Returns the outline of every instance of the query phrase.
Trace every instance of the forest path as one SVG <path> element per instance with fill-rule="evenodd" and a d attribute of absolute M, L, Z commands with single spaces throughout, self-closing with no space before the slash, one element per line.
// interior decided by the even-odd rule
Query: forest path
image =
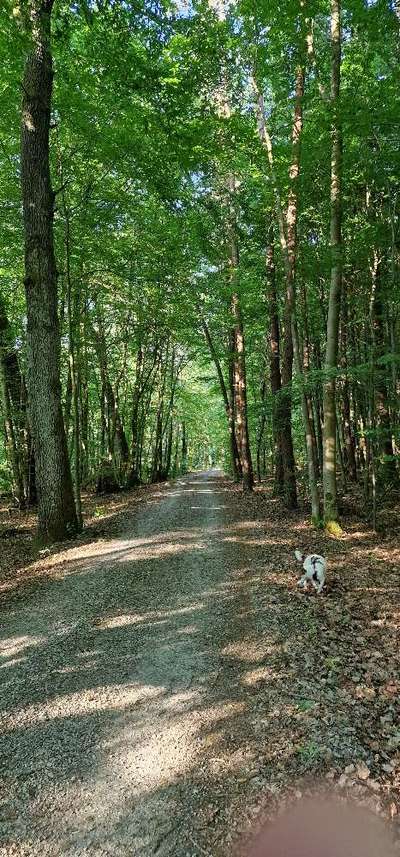
<path fill-rule="evenodd" d="M 235 493 L 218 471 L 180 478 L 172 486 L 157 490 L 127 521 L 127 533 L 120 538 L 74 548 L 53 577 L 19 593 L 2 613 L 0 688 L 3 727 L 0 742 L 0 854 L 9 857 L 60 855 L 190 857 L 231 854 L 231 844 L 258 811 L 261 799 L 269 803 L 284 784 L 324 761 L 323 752 L 344 757 L 344 763 L 362 751 L 346 712 L 343 716 L 329 682 L 322 687 L 318 620 L 325 608 L 323 600 L 302 598 L 296 591 L 291 549 L 299 542 L 299 517 L 282 522 L 281 513 L 267 522 L 257 512 L 256 502 Z M 323 721 L 309 715 L 322 693 L 327 707 Z"/>

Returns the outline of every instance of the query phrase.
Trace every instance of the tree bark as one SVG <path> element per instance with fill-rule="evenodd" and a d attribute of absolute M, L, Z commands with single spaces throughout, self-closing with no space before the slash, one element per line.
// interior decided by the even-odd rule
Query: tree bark
<path fill-rule="evenodd" d="M 342 281 L 342 237 L 341 230 L 342 208 L 342 134 L 339 99 L 340 94 L 341 46 L 341 0 L 331 0 L 331 42 L 332 50 L 331 83 L 332 135 L 331 177 L 331 191 L 330 195 L 331 207 L 330 234 L 331 256 L 331 278 L 327 326 L 327 339 L 325 361 L 325 373 L 323 399 L 324 418 L 323 439 L 323 455 L 324 522 L 327 529 L 333 532 L 341 530 L 338 521 L 337 493 L 336 440 L 336 389 L 335 374 L 337 369 L 340 308 Z"/>
<path fill-rule="evenodd" d="M 11 339 L 9 322 L 3 302 L 0 297 L 0 390 L 3 409 L 6 449 L 12 473 L 13 484 L 16 500 L 21 509 L 29 500 L 29 449 L 27 443 L 27 417 L 24 399 L 23 380 L 19 369 L 18 360 Z"/>
<path fill-rule="evenodd" d="M 78 362 L 80 335 L 80 298 L 79 289 L 76 298 L 76 310 L 73 309 L 73 295 L 71 275 L 71 244 L 70 215 L 64 188 L 61 195 L 65 230 L 64 238 L 65 242 L 65 257 L 67 292 L 67 307 L 69 350 L 69 376 L 71 380 L 71 388 L 73 411 L 73 447 L 74 453 L 73 458 L 74 462 L 73 477 L 76 511 L 78 530 L 82 530 L 81 477 L 81 462 L 80 397 Z M 60 179 L 63 183 L 63 172 L 61 167 Z"/>
<path fill-rule="evenodd" d="M 372 308 L 372 331 L 373 335 L 374 375 L 375 406 L 373 410 L 376 414 L 379 433 L 380 466 L 378 471 L 379 481 L 385 484 L 395 484 L 398 480 L 393 444 L 392 429 L 389 402 L 389 393 L 385 367 L 377 363 L 389 349 L 390 345 L 386 342 L 385 331 L 385 315 L 382 276 L 382 260 L 375 250 L 372 268 L 373 287 Z"/>
<path fill-rule="evenodd" d="M 248 426 L 246 368 L 245 361 L 245 343 L 242 317 L 239 296 L 234 291 L 231 301 L 231 309 L 234 322 L 234 377 L 235 399 L 235 416 L 237 441 L 241 462 L 243 491 L 253 491 L 254 481 Z"/>
<path fill-rule="evenodd" d="M 187 474 L 188 458 L 188 442 L 187 440 L 186 425 L 184 421 L 182 424 L 182 433 L 181 456 L 181 470 L 182 474 Z"/>
<path fill-rule="evenodd" d="M 239 263 L 239 250 L 237 238 L 236 213 L 234 208 L 235 180 L 234 176 L 230 174 L 228 185 L 229 189 L 227 233 L 229 252 L 231 298 L 230 307 L 233 323 L 231 334 L 231 359 L 233 374 L 234 405 L 233 410 L 235 425 L 235 434 L 240 460 L 243 491 L 252 491 L 254 486 L 254 479 L 249 435 L 248 420 L 246 366 L 245 343 L 243 320 L 241 305 L 236 280 Z"/>
<path fill-rule="evenodd" d="M 128 481 L 128 486 L 132 488 L 136 487 L 140 482 L 138 467 L 138 447 L 139 415 L 139 407 L 141 395 L 142 380 L 144 356 L 142 345 L 139 344 L 136 361 L 136 369 L 132 403 L 131 428 L 132 432 L 131 447 L 131 463 Z"/>
<path fill-rule="evenodd" d="M 284 487 L 284 470 L 282 450 L 282 434 L 278 416 L 279 409 L 278 402 L 282 387 L 280 363 L 280 333 L 276 284 L 274 253 L 274 243 L 273 228 L 271 224 L 268 231 L 268 240 L 266 254 L 267 297 L 269 314 L 269 343 L 270 379 L 273 407 L 272 427 L 274 446 L 274 493 L 278 495 L 283 493 Z"/>
<path fill-rule="evenodd" d="M 53 74 L 51 48 L 51 22 L 52 0 L 25 0 L 24 17 L 30 48 L 25 65 L 23 83 L 21 138 L 21 180 L 23 203 L 25 242 L 25 286 L 27 309 L 27 352 L 28 370 L 27 379 L 30 419 L 35 450 L 39 527 L 40 536 L 46 540 L 53 541 L 74 535 L 77 530 L 77 520 L 61 405 L 60 364 L 60 338 L 57 305 L 57 278 L 53 235 L 54 195 L 51 183 L 49 157 L 49 137 Z"/>
<path fill-rule="evenodd" d="M 207 344 L 216 369 L 224 404 L 227 419 L 230 447 L 231 466 L 234 479 L 236 482 L 240 481 L 241 475 L 241 467 L 235 431 L 234 414 L 232 404 L 230 400 L 220 361 L 217 353 L 206 321 L 201 316 L 201 321 L 202 327 Z"/>
<path fill-rule="evenodd" d="M 349 478 L 353 482 L 357 482 L 357 469 L 355 449 L 355 443 L 351 417 L 350 388 L 347 372 L 347 331 L 348 321 L 347 298 L 347 291 L 343 283 L 342 306 L 341 345 L 341 361 L 344 375 L 342 395 L 343 403 L 343 430 L 345 449 L 345 455 Z"/>

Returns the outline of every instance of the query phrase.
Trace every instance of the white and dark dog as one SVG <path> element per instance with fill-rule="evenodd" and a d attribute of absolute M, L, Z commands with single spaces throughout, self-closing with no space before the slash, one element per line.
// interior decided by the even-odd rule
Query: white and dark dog
<path fill-rule="evenodd" d="M 315 554 L 305 555 L 296 549 L 295 554 L 296 559 L 303 564 L 304 573 L 298 582 L 298 584 L 306 588 L 311 582 L 319 595 L 321 593 L 325 583 L 326 576 L 327 560 L 320 555 Z"/>

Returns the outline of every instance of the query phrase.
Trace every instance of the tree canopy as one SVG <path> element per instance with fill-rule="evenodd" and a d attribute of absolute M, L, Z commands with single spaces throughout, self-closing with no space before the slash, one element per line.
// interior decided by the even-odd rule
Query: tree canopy
<path fill-rule="evenodd" d="M 19 505 L 39 501 L 39 525 L 47 539 L 79 529 L 81 487 L 97 486 L 98 491 L 169 478 L 191 468 L 223 466 L 250 491 L 254 478 L 274 478 L 274 489 L 288 506 L 295 506 L 299 489 L 310 497 L 314 522 L 339 528 L 338 500 L 350 481 L 360 483 L 375 520 L 379 496 L 398 487 L 399 328 L 400 20 L 398 7 L 387 0 L 276 3 L 270 0 L 159 2 L 7 0 L 0 31 L 0 93 L 0 302 L 2 438 L 0 479 L 2 490 L 12 490 Z M 73 481 L 75 512 L 64 518 L 70 473 Z M 45 504 L 58 467 L 57 488 Z"/>

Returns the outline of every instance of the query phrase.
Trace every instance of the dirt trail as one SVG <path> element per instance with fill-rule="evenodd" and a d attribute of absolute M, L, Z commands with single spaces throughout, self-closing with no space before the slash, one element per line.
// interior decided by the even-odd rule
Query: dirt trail
<path fill-rule="evenodd" d="M 121 538 L 71 549 L 58 574 L 13 599 L 2 615 L 0 687 L 3 727 L 0 742 L 0 854 L 9 857 L 60 855 L 190 857 L 231 854 L 231 843 L 263 802 L 272 801 L 284 781 L 293 781 L 317 762 L 324 766 L 332 756 L 348 761 L 365 753 L 347 711 L 341 712 L 333 687 L 325 681 L 325 718 L 312 717 L 309 709 L 321 702 L 321 686 L 314 678 L 316 619 L 325 606 L 314 599 L 303 599 L 300 620 L 296 593 L 286 585 L 294 572 L 268 561 L 268 547 L 287 559 L 299 535 L 274 524 L 266 540 L 265 523 L 246 513 L 245 501 L 233 499 L 230 487 L 216 471 L 182 478 L 132 516 L 126 534 Z M 308 652 L 299 636 L 310 629 L 314 637 Z"/>

